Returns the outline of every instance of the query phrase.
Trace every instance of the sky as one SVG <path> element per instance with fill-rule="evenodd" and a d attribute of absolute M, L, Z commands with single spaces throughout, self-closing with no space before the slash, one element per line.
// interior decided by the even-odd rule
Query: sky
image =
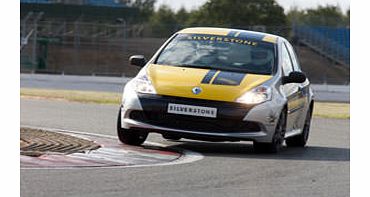
<path fill-rule="evenodd" d="M 318 6 L 318 5 L 322 5 L 324 6 L 328 4 L 331 5 L 339 5 L 342 9 L 344 11 L 350 8 L 350 0 L 276 0 L 286 11 L 293 7 L 297 7 L 300 9 L 314 8 Z M 208 0 L 157 0 L 156 8 L 163 4 L 165 4 L 169 5 L 172 9 L 177 10 L 181 8 L 181 7 L 185 7 L 188 10 L 195 9 L 203 4 Z"/>

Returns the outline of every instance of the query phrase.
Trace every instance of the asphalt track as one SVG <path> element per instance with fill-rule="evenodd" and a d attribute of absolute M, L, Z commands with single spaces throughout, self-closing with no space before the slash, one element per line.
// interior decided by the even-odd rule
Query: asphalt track
<path fill-rule="evenodd" d="M 350 169 L 349 120 L 319 119 L 313 119 L 312 132 L 307 148 L 286 148 L 278 155 L 258 154 L 253 153 L 252 143 L 208 143 L 192 141 L 185 141 L 173 142 L 164 140 L 158 135 L 152 133 L 149 137 L 150 141 L 165 144 L 170 147 L 181 148 L 204 154 L 204 159 L 191 163 L 176 165 L 130 168 L 58 169 L 21 169 L 21 196 L 49 197 L 58 196 L 151 196 L 282 196 L 350 196 Z M 21 99 L 21 125 L 27 125 L 39 127 L 55 128 L 115 136 L 115 125 L 118 106 L 89 104 L 55 101 Z"/>

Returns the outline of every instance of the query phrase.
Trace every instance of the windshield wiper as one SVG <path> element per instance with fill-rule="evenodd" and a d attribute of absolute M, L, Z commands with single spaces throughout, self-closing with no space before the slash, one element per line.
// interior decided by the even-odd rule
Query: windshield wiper
<path fill-rule="evenodd" d="M 196 65 L 192 65 L 180 64 L 182 65 L 177 65 L 175 66 L 182 67 L 196 68 L 205 69 L 214 69 L 214 68 L 210 66 Z"/>

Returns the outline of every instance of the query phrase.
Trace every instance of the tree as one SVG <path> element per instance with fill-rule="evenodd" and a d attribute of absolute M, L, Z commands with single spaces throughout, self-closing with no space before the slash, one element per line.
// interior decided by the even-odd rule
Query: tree
<path fill-rule="evenodd" d="M 154 11 L 154 5 L 156 2 L 156 0 L 135 0 L 131 1 L 131 6 L 139 9 L 140 13 L 139 16 L 140 16 L 137 21 L 144 22 L 148 21 L 151 16 L 153 15 Z"/>
<path fill-rule="evenodd" d="M 289 12 L 287 16 L 288 16 L 289 22 L 297 24 L 311 25 L 316 26 L 330 26 L 334 27 L 341 26 L 349 26 L 349 9 L 346 14 L 347 15 L 344 15 L 338 6 L 329 6 L 329 5 L 325 7 L 319 6 L 318 8 L 314 9 L 310 9 L 302 11 L 300 11 L 297 9 L 293 9 Z"/>
<path fill-rule="evenodd" d="M 194 25 L 224 26 L 227 27 L 242 27 L 256 25 L 285 25 L 287 21 L 284 13 L 284 9 L 280 6 L 273 0 L 210 0 L 203 5 L 200 9 L 192 12 L 187 24 Z"/>
<path fill-rule="evenodd" d="M 175 13 L 167 6 L 166 5 L 162 5 L 151 17 L 149 21 L 152 28 L 152 31 L 155 36 L 167 37 L 173 33 L 178 29 L 178 21 L 177 21 Z"/>
<path fill-rule="evenodd" d="M 346 13 L 345 20 L 345 22 L 347 26 L 350 26 L 350 10 L 348 9 Z"/>
<path fill-rule="evenodd" d="M 304 20 L 303 18 L 305 17 L 305 11 L 302 11 L 297 8 L 299 7 L 294 7 L 288 12 L 287 17 L 287 19 L 289 24 L 298 24 L 296 23 L 302 24 Z"/>
<path fill-rule="evenodd" d="M 176 20 L 180 27 L 181 26 L 186 26 L 187 21 L 189 20 L 190 14 L 183 6 L 176 14 L 176 16 L 175 14 Z"/>
<path fill-rule="evenodd" d="M 333 6 L 329 6 L 323 7 L 319 6 L 318 9 L 310 9 L 306 11 L 307 13 L 305 20 L 306 24 L 324 26 L 334 26 L 343 25 L 344 23 L 344 17 L 339 7 Z"/>

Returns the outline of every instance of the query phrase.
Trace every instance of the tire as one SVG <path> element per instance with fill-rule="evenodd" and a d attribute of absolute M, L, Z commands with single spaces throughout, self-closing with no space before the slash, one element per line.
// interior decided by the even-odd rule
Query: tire
<path fill-rule="evenodd" d="M 131 131 L 133 130 L 121 128 L 121 107 L 118 114 L 117 123 L 117 132 L 118 138 L 122 143 L 135 146 L 139 146 L 142 145 L 145 141 L 148 135 L 148 133 L 136 131 Z"/>
<path fill-rule="evenodd" d="M 162 135 L 162 136 L 164 139 L 177 141 L 181 139 L 181 137 L 171 135 L 165 134 Z"/>
<path fill-rule="evenodd" d="M 285 134 L 286 128 L 286 114 L 285 109 L 281 114 L 278 121 L 273 138 L 271 143 L 268 143 L 254 142 L 253 145 L 255 152 L 260 153 L 276 153 L 280 151 L 283 145 L 284 141 Z"/>
<path fill-rule="evenodd" d="M 306 144 L 308 140 L 310 128 L 311 121 L 312 115 L 312 108 L 310 108 L 307 113 L 305 120 L 304 129 L 303 127 L 303 132 L 299 135 L 291 137 L 286 139 L 286 143 L 288 147 L 304 147 Z"/>

